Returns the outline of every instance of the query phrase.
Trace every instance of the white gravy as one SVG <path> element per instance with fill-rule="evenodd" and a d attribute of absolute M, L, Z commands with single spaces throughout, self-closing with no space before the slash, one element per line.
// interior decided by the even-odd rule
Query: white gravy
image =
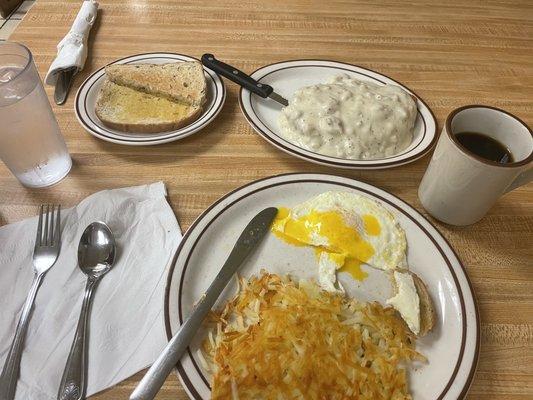
<path fill-rule="evenodd" d="M 304 87 L 296 91 L 288 107 L 283 108 L 279 118 L 279 124 L 284 138 L 298 146 L 325 155 L 348 159 L 377 159 L 395 155 L 409 146 L 412 140 L 417 111 L 416 104 L 411 95 L 399 87 L 392 85 L 380 85 L 355 79 L 345 75 L 340 75 L 331 78 L 327 83 Z"/>

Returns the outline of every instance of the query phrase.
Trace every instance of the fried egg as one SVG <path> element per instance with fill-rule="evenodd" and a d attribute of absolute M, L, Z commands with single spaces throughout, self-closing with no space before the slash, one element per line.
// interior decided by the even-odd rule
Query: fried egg
<path fill-rule="evenodd" d="M 363 263 L 382 270 L 389 271 L 407 267 L 406 256 L 407 247 L 405 233 L 392 214 L 377 202 L 365 196 L 347 192 L 325 192 L 290 209 L 281 207 L 272 226 L 272 232 L 279 238 L 292 245 L 314 247 L 318 260 L 319 282 L 325 290 L 343 290 L 335 287 L 336 279 L 336 271 L 349 272 L 356 280 L 362 280 L 368 275 L 360 268 Z"/>

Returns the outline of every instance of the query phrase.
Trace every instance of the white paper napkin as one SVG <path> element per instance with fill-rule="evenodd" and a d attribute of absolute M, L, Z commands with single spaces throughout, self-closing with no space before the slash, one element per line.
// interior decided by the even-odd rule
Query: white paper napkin
<path fill-rule="evenodd" d="M 58 51 L 57 56 L 52 63 L 45 78 L 45 83 L 49 85 L 55 85 L 57 80 L 57 73 L 62 70 L 74 67 L 79 71 L 83 68 L 87 57 L 87 42 L 90 30 L 97 16 L 98 3 L 94 0 L 85 0 L 68 34 L 61 40 L 57 46 Z"/>
<path fill-rule="evenodd" d="M 62 211 L 62 241 L 61 252 L 57 262 L 47 273 L 37 295 L 26 338 L 16 396 L 19 400 L 51 400 L 56 398 L 60 382 L 79 317 L 86 278 L 77 265 L 77 250 L 80 237 L 87 225 L 98 220 L 106 222 L 115 234 L 117 246 L 117 258 L 114 267 L 104 276 L 95 290 L 94 301 L 90 317 L 89 363 L 87 395 L 94 394 L 119 382 L 151 364 L 166 344 L 163 316 L 163 299 L 167 272 L 181 238 L 180 229 L 172 210 L 166 200 L 166 192 L 163 182 L 148 185 L 104 191 L 91 195 L 74 208 Z M 32 257 L 37 221 L 35 217 L 0 228 L 0 369 L 4 365 L 19 316 L 33 277 Z"/>

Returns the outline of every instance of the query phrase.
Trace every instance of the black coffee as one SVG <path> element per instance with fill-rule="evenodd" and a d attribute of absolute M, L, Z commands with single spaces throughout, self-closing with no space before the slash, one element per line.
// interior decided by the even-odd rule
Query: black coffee
<path fill-rule="evenodd" d="M 460 144 L 468 150 L 476 155 L 488 160 L 500 163 L 509 163 L 513 162 L 513 157 L 508 148 L 496 140 L 488 136 L 481 133 L 471 132 L 462 132 L 455 135 Z"/>

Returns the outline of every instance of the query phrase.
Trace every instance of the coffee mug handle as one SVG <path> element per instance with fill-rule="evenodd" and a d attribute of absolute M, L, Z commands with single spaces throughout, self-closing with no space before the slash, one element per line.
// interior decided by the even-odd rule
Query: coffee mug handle
<path fill-rule="evenodd" d="M 521 172 L 509 186 L 505 191 L 506 193 L 526 184 L 532 181 L 533 181 L 533 167 L 530 167 L 530 168 Z"/>

